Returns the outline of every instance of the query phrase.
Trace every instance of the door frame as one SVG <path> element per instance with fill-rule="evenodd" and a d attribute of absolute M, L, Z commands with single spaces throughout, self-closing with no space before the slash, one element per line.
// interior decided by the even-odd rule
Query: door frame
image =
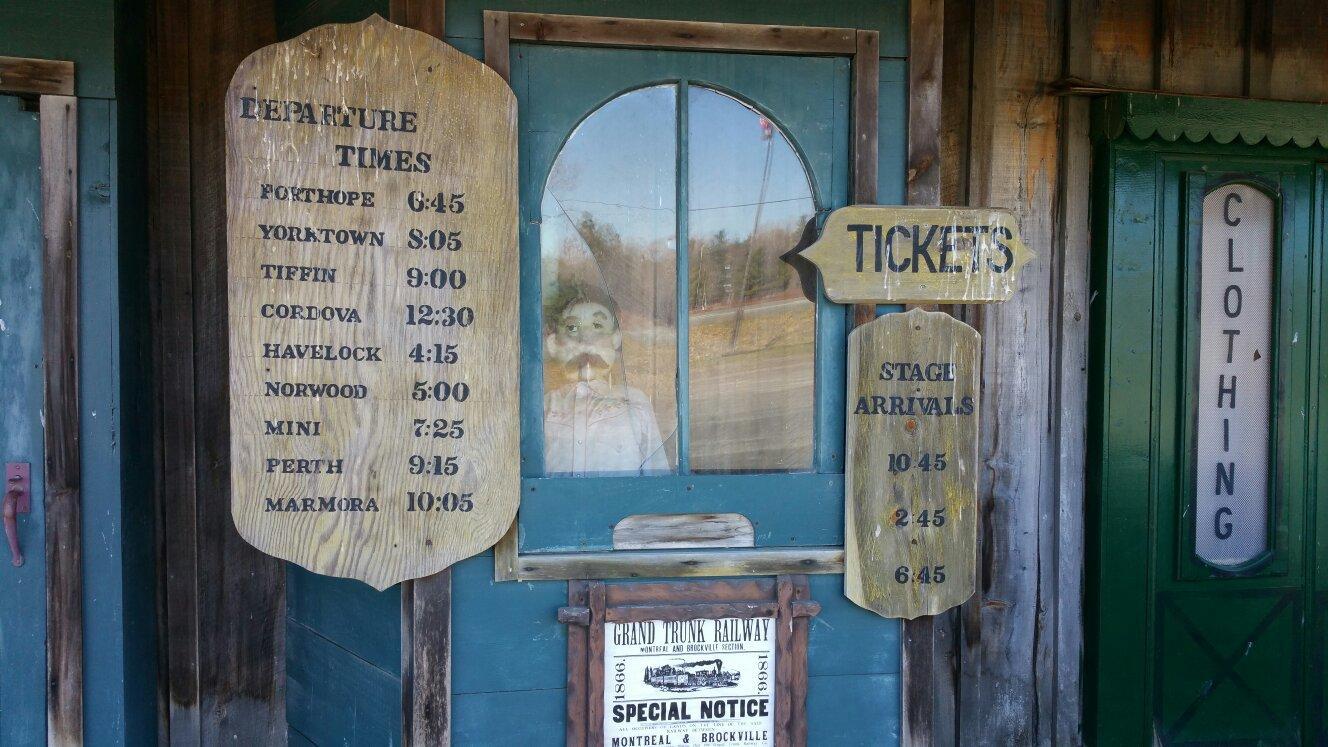
<path fill-rule="evenodd" d="M 1328 105 L 1122 92 L 1094 100 L 1091 132 L 1093 144 L 1092 290 L 1100 299 L 1090 319 L 1085 521 L 1084 666 L 1084 735 L 1101 740 L 1152 741 L 1157 703 L 1148 693 L 1157 686 L 1149 635 L 1156 637 L 1155 590 L 1155 535 L 1161 532 L 1158 476 L 1165 467 L 1156 451 L 1141 459 L 1138 444 L 1153 444 L 1158 427 L 1112 414 L 1111 401 L 1153 401 L 1158 384 L 1156 316 L 1164 312 L 1153 299 L 1155 279 L 1141 280 L 1148 288 L 1132 297 L 1112 283 L 1116 274 L 1143 273 L 1116 249 L 1134 244 L 1137 255 L 1161 256 L 1163 236 L 1176 232 L 1185 218 L 1163 212 L 1161 177 L 1146 168 L 1117 172 L 1117 149 L 1143 150 L 1133 143 L 1150 143 L 1148 150 L 1164 157 L 1180 152 L 1194 158 L 1233 156 L 1232 149 L 1248 147 L 1252 156 L 1265 156 L 1278 147 L 1288 154 L 1304 149 L 1328 147 Z M 1145 510 L 1122 511 L 1111 497 L 1122 494 L 1146 496 Z M 1106 538 L 1142 538 L 1147 547 L 1113 552 Z M 1120 337 L 1119 329 L 1142 329 L 1154 343 L 1146 347 Z M 1141 374 L 1112 377 L 1109 369 L 1141 365 Z M 1133 213 L 1154 215 L 1154 221 L 1116 220 L 1115 215 Z M 1182 183 L 1177 208 L 1189 214 L 1188 188 Z M 1324 243 L 1311 232 L 1309 252 L 1321 252 Z M 1312 486 L 1318 467 L 1309 464 L 1305 484 Z M 1146 655 L 1120 658 L 1123 650 L 1146 651 Z M 1110 622 L 1108 607 L 1128 623 Z M 1104 652 L 1103 640 L 1125 641 Z M 1302 587 L 1314 585 L 1313 574 L 1306 573 Z M 1309 533 L 1315 520 L 1307 515 L 1303 529 Z M 1321 260 L 1310 258 L 1312 275 Z M 1189 250 L 1182 235 L 1181 256 Z M 1319 426 L 1311 421 L 1307 427 L 1312 434 Z M 1317 385 L 1313 372 L 1307 386 Z M 1115 187 L 1117 179 L 1129 186 Z"/>
<path fill-rule="evenodd" d="M 668 50 L 850 57 L 852 71 L 850 97 L 851 122 L 850 157 L 852 181 L 851 200 L 856 203 L 875 203 L 878 173 L 879 32 L 862 29 L 618 18 L 485 10 L 484 15 L 484 60 L 507 81 L 510 77 L 510 47 L 512 42 Z M 520 554 L 518 546 L 519 511 L 511 527 L 494 548 L 495 581 L 571 580 L 588 578 L 689 577 L 807 573 L 843 573 L 843 547 L 805 547 L 678 550 L 618 550 L 557 553 Z"/>
<path fill-rule="evenodd" d="M 82 744 L 83 734 L 83 638 L 82 627 L 81 491 L 78 314 L 78 101 L 75 95 L 75 67 L 72 61 L 0 57 L 0 93 L 36 101 L 39 114 L 43 251 L 42 268 L 42 314 L 44 378 L 43 412 L 44 416 L 44 545 L 46 600 L 46 729 L 49 744 Z"/>

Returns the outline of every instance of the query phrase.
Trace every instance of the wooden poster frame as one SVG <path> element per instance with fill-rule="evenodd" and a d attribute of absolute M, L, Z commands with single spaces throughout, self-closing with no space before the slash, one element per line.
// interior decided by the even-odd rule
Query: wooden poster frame
<path fill-rule="evenodd" d="M 603 580 L 568 582 L 568 605 L 557 612 L 559 621 L 568 625 L 566 746 L 597 745 L 603 744 L 605 622 L 776 617 L 775 744 L 779 747 L 794 747 L 807 744 L 806 716 L 808 620 L 820 612 L 820 604 L 811 599 L 806 575 L 781 575 L 775 578 L 606 584 Z"/>
<path fill-rule="evenodd" d="M 878 165 L 879 31 L 844 28 L 616 18 L 485 10 L 483 27 L 485 63 L 509 80 L 511 42 L 702 51 L 850 57 L 851 61 L 851 201 L 858 204 L 876 202 Z M 622 550 L 520 554 L 518 544 L 519 511 L 510 530 L 494 547 L 495 581 L 568 580 L 591 578 L 693 577 L 803 573 L 833 574 L 843 572 L 843 546 L 825 546 L 668 550 Z M 859 319 L 872 306 L 854 308 Z"/>

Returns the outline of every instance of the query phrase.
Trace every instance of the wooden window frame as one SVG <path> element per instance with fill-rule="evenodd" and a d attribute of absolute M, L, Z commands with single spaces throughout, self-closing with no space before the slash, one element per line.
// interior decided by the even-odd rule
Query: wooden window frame
<path fill-rule="evenodd" d="M 809 584 L 805 575 L 781 575 L 774 579 L 764 579 L 608 584 L 601 581 L 569 581 L 568 606 L 559 609 L 558 620 L 568 625 L 566 746 L 603 744 L 605 622 L 775 617 L 777 626 L 775 676 L 775 744 L 781 747 L 807 744 L 806 694 L 808 673 L 807 658 L 809 619 L 820 612 L 820 604 L 810 599 Z"/>
<path fill-rule="evenodd" d="M 0 95 L 14 95 L 29 100 L 35 99 L 39 118 L 43 249 L 42 314 L 44 373 L 44 554 L 46 566 L 47 739 L 51 744 L 83 742 L 83 611 L 82 606 L 80 413 L 79 408 L 79 305 L 78 100 L 75 94 L 75 67 L 72 61 L 0 57 Z"/>
<path fill-rule="evenodd" d="M 878 157 L 879 32 L 847 28 L 795 26 L 598 17 L 485 10 L 484 15 L 484 60 L 507 81 L 510 77 L 510 47 L 512 42 L 673 50 L 851 57 L 851 126 L 852 202 L 869 203 L 876 201 Z M 494 546 L 495 581 L 569 580 L 590 578 L 689 577 L 843 573 L 843 546 L 824 546 L 679 550 L 619 550 L 520 554 L 518 546 L 519 513 L 508 533 Z"/>

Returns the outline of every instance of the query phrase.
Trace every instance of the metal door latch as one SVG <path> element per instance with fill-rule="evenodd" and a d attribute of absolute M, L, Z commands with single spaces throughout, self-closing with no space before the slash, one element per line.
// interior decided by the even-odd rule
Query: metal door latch
<path fill-rule="evenodd" d="M 24 561 L 19 542 L 17 527 L 17 515 L 31 512 L 30 463 L 7 463 L 5 471 L 5 491 L 3 501 L 3 519 L 5 532 L 11 554 L 12 565 L 19 568 Z"/>

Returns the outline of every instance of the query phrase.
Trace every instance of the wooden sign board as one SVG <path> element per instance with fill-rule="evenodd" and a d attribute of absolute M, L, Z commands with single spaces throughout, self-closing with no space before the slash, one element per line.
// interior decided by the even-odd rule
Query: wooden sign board
<path fill-rule="evenodd" d="M 983 303 L 1007 300 L 1015 290 L 1018 270 L 1034 256 L 1020 239 L 1017 220 L 1010 211 L 988 208 L 932 208 L 856 205 L 837 209 L 828 217 L 819 239 L 800 253 L 821 271 L 827 297 L 838 303 Z"/>
<path fill-rule="evenodd" d="M 903 313 L 885 315 L 855 329 L 850 335 L 846 446 L 845 593 L 852 601 L 885 617 L 911 618 L 936 614 L 965 602 L 975 591 L 977 513 L 976 509 L 980 340 L 977 331 L 946 314 L 913 310 Z"/>
<path fill-rule="evenodd" d="M 427 34 L 400 27 L 374 16 L 360 23 L 324 26 L 253 53 L 238 67 L 227 93 L 226 110 L 232 515 L 241 535 L 260 550 L 324 574 L 361 579 L 379 590 L 399 581 L 433 574 L 494 544 L 511 524 L 519 502 L 518 337 L 516 106 L 512 91 L 494 71 Z"/>
<path fill-rule="evenodd" d="M 568 709 L 565 741 L 567 745 L 725 744 L 740 747 L 806 745 L 807 621 L 819 612 L 819 604 L 811 600 L 805 575 L 736 580 L 609 584 L 599 581 L 570 581 L 568 606 L 559 610 L 559 621 L 568 624 Z"/>

